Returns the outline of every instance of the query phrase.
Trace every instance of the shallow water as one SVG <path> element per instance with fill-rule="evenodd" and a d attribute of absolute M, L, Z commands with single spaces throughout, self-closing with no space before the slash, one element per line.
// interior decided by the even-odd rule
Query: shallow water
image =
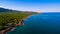
<path fill-rule="evenodd" d="M 42 14 L 33 15 L 28 18 L 23 22 L 24 24 L 24 26 L 22 26 L 16 27 L 16 28 L 12 33 L 11 31 L 7 33 L 10 34 L 60 34 L 60 13 L 44 13 Z"/>

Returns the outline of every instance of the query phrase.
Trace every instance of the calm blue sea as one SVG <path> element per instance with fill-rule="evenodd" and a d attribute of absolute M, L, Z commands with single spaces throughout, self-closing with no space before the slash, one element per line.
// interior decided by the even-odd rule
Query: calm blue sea
<path fill-rule="evenodd" d="M 22 26 L 16 27 L 16 28 L 12 33 L 11 31 L 7 33 L 10 34 L 60 34 L 60 13 L 41 13 L 43 14 L 39 14 L 33 15 L 28 18 L 23 22 L 24 24 L 24 26 Z"/>

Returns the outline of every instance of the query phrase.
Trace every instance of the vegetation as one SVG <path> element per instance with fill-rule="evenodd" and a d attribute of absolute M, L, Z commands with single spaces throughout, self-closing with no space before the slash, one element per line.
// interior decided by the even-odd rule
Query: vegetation
<path fill-rule="evenodd" d="M 19 11 L 21 12 L 18 11 L 5 9 L 1 8 L 3 9 L 0 9 L 0 30 L 2 30 L 6 29 L 11 26 L 11 24 L 14 26 L 20 22 L 18 21 L 20 21 L 24 18 L 25 18 L 30 15 L 32 14 L 36 14 L 36 12 L 25 12 Z M 7 12 L 3 11 L 5 10 L 9 12 Z"/>

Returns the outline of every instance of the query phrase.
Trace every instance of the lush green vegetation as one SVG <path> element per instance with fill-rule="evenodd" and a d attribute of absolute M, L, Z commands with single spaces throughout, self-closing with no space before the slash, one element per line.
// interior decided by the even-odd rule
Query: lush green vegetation
<path fill-rule="evenodd" d="M 30 15 L 35 14 L 36 14 L 36 12 L 32 12 L 24 11 L 26 12 L 20 11 L 19 11 L 8 9 L 0 8 L 0 30 L 2 30 L 8 28 L 13 25 L 14 26 L 20 22 L 18 21 L 20 21 L 24 18 L 25 18 Z"/>
<path fill-rule="evenodd" d="M 32 14 L 36 14 L 32 12 L 0 12 L 0 30 L 8 28 L 10 25 L 9 25 L 11 22 L 14 26 L 20 22 L 18 21 L 20 21 L 24 18 L 25 18 L 30 15 Z"/>

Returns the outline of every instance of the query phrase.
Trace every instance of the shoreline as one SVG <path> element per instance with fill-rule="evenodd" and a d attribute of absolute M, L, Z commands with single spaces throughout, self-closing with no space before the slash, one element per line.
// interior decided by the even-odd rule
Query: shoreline
<path fill-rule="evenodd" d="M 2 30 L 1 29 L 0 34 L 6 34 L 10 31 L 14 31 L 17 26 L 23 26 L 24 25 L 23 21 L 29 17 L 31 15 L 28 16 L 24 18 L 23 17 L 21 21 L 18 21 L 20 22 L 13 27 L 10 27 L 4 30 Z"/>

